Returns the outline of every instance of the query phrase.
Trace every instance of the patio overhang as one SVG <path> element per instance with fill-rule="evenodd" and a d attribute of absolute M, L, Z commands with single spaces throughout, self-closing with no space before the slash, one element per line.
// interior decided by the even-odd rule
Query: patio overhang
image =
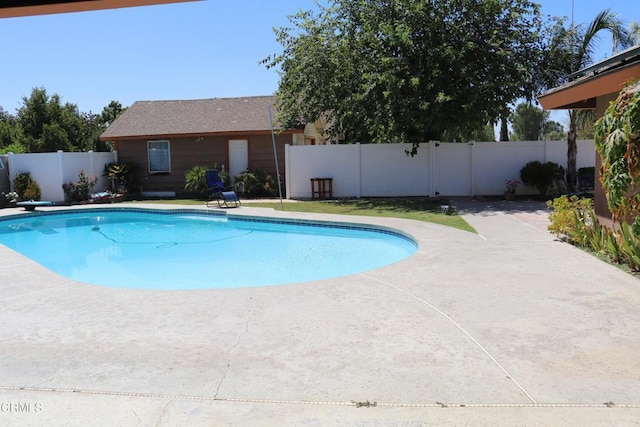
<path fill-rule="evenodd" d="M 613 93 L 618 93 L 624 87 L 626 82 L 640 77 L 640 63 L 635 63 L 597 74 L 582 77 L 567 84 L 553 89 L 537 97 L 539 102 L 545 110 L 588 109 L 596 109 L 596 97 Z"/>
<path fill-rule="evenodd" d="M 580 70 L 570 76 L 571 81 L 564 85 L 552 89 L 538 97 L 539 102 L 545 110 L 589 109 L 595 110 L 596 118 L 601 117 L 609 105 L 629 82 L 640 80 L 640 45 L 636 45 L 612 57 Z M 594 189 L 594 209 L 599 221 L 604 224 L 612 224 L 611 220 L 612 216 L 608 208 L 606 195 L 600 180 L 596 179 Z M 601 163 L 600 156 L 595 152 L 596 162 L 596 170 L 600 169 Z"/>
<path fill-rule="evenodd" d="M 9 0 L 3 1 L 0 5 L 0 18 L 5 18 L 31 16 L 61 13 L 76 12 L 131 7 L 195 1 L 202 1 L 200 0 Z"/>

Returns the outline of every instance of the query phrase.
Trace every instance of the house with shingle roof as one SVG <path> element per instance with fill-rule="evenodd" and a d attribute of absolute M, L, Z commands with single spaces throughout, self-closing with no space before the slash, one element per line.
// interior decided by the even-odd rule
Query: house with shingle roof
<path fill-rule="evenodd" d="M 104 141 L 113 141 L 119 163 L 135 163 L 141 171 L 142 192 L 169 195 L 184 192 L 185 173 L 196 165 L 223 168 L 233 177 L 249 168 L 264 171 L 275 175 L 275 160 L 272 139 L 272 126 L 269 112 L 270 108 L 276 123 L 275 96 L 256 96 L 252 97 L 165 101 L 137 101 L 112 123 L 99 138 Z M 284 130 L 275 128 L 276 150 L 281 171 L 284 171 L 285 145 L 301 145 L 305 143 L 304 129 L 290 129 Z"/>

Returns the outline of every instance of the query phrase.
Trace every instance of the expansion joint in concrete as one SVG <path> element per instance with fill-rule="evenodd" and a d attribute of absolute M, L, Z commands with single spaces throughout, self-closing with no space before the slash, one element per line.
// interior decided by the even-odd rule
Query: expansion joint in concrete
<path fill-rule="evenodd" d="M 522 393 L 534 404 L 538 403 L 513 377 L 482 344 L 478 341 L 465 329 L 453 319 L 432 304 L 413 293 L 407 290 L 388 282 L 360 273 L 360 275 L 366 278 L 377 282 L 387 286 L 405 294 L 427 306 L 436 312 L 459 330 L 469 339 L 504 373 L 509 380 L 513 382 Z"/>
<path fill-rule="evenodd" d="M 254 308 L 254 304 L 253 297 L 251 296 L 249 297 L 250 305 L 246 315 L 246 320 L 244 330 L 239 334 L 235 343 L 227 350 L 228 360 L 225 369 L 224 373 L 220 379 L 218 384 L 214 395 L 214 399 L 217 399 L 220 390 L 231 368 L 232 358 L 232 354 L 235 349 L 239 346 L 241 342 L 243 337 L 248 334 L 249 330 L 249 325 L 251 320 L 251 316 Z"/>

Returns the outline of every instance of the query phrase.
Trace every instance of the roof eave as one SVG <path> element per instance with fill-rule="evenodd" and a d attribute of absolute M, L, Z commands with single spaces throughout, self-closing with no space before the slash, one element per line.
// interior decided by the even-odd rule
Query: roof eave
<path fill-rule="evenodd" d="M 239 136 L 243 135 L 247 136 L 254 135 L 267 135 L 271 134 L 271 130 L 234 131 L 214 132 L 199 132 L 175 134 L 159 134 L 137 135 L 119 135 L 115 136 L 103 135 L 99 136 L 101 141 L 112 141 L 135 140 L 173 139 L 182 138 L 192 138 L 214 136 Z M 288 134 L 303 133 L 303 130 L 293 129 L 282 131 L 276 130 L 273 131 L 277 134 Z"/>
<path fill-rule="evenodd" d="M 596 71 L 591 75 L 585 76 L 559 87 L 553 89 L 541 95 L 537 98 L 539 102 L 545 110 L 577 109 L 596 109 L 595 102 L 596 98 L 600 96 L 619 92 L 629 80 L 640 79 L 640 62 L 634 62 L 600 72 Z"/>

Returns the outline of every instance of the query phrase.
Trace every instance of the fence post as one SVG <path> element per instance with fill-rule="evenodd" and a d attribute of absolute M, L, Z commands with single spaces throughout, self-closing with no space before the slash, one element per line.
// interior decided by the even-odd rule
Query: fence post
<path fill-rule="evenodd" d="M 469 169 L 470 171 L 469 184 L 470 196 L 473 197 L 475 196 L 475 179 L 474 160 L 473 162 L 474 154 L 474 149 L 475 145 L 474 141 L 468 142 Z"/>
<path fill-rule="evenodd" d="M 63 192 L 63 196 L 62 200 L 65 200 L 64 194 L 63 190 L 62 190 L 62 186 L 65 182 L 64 177 L 64 158 L 63 160 L 64 153 L 61 149 L 57 151 L 58 163 L 58 181 L 60 185 L 60 192 L 61 190 Z"/>
<path fill-rule="evenodd" d="M 14 191 L 12 178 L 15 176 L 15 167 L 12 167 L 12 159 L 13 159 L 15 155 L 13 152 L 9 152 L 8 154 L 7 152 L 7 173 L 9 181 L 9 185 L 10 191 Z"/>
<path fill-rule="evenodd" d="M 434 192 L 434 180 L 432 162 L 432 149 L 431 144 L 427 141 L 425 151 L 426 149 L 426 167 L 428 172 L 426 176 L 428 177 L 428 195 L 429 197 L 433 196 Z"/>
<path fill-rule="evenodd" d="M 290 199 L 291 197 L 290 185 L 291 181 L 291 171 L 290 173 L 291 165 L 290 167 L 291 162 L 290 157 L 290 144 L 285 144 L 285 191 L 286 199 Z"/>
<path fill-rule="evenodd" d="M 354 149 L 356 150 L 357 158 L 357 164 L 358 172 L 356 176 L 358 181 L 357 184 L 357 191 L 356 198 L 362 198 L 362 150 L 361 143 L 357 142 Z"/>
<path fill-rule="evenodd" d="M 90 173 L 88 173 L 88 176 L 97 176 L 97 174 L 95 171 L 96 167 L 95 162 L 95 158 L 94 154 L 95 154 L 93 150 L 89 150 L 91 151 L 88 151 L 89 157 L 89 162 L 91 169 Z"/>
<path fill-rule="evenodd" d="M 434 197 L 439 196 L 440 192 L 439 191 L 439 152 L 438 147 L 440 146 L 440 142 L 431 140 L 428 144 L 429 150 L 429 161 L 431 172 L 430 176 L 431 178 L 431 191 L 430 196 Z"/>

